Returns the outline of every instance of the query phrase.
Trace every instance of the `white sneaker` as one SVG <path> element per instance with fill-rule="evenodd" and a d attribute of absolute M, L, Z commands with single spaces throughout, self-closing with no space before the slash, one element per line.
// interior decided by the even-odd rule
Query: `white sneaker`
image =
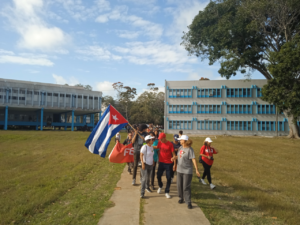
<path fill-rule="evenodd" d="M 170 193 L 167 193 L 165 194 L 166 198 L 170 199 L 172 197 L 168 194 Z"/>
<path fill-rule="evenodd" d="M 132 184 L 133 185 L 135 185 L 135 179 L 133 179 Z"/>
<path fill-rule="evenodd" d="M 157 193 L 160 194 L 162 189 L 160 188 L 158 188 Z"/>
<path fill-rule="evenodd" d="M 205 179 L 200 179 L 200 183 L 201 181 L 203 185 L 207 185 L 207 183 L 203 180 Z"/>
<path fill-rule="evenodd" d="M 210 183 L 210 188 L 213 189 L 216 187 L 215 185 L 211 184 Z"/>

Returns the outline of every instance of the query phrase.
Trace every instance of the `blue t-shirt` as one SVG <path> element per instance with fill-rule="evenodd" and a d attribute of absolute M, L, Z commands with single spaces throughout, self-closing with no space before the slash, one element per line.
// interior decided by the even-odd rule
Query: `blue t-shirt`
<path fill-rule="evenodd" d="M 159 149 L 154 149 L 153 161 L 154 160 L 156 162 L 158 162 L 158 153 Z M 158 139 L 156 139 L 153 144 L 153 146 L 157 146 L 158 144 Z"/>

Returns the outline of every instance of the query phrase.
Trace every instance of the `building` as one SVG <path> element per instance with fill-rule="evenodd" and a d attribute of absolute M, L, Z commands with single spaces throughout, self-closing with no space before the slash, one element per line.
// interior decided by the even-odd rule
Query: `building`
<path fill-rule="evenodd" d="M 42 83 L 4 79 L 0 79 L 0 127 L 2 126 L 5 131 L 8 126 L 25 126 L 42 130 L 44 126 L 57 127 L 62 127 L 66 130 L 68 126 L 73 131 L 76 126 L 78 128 L 86 125 L 89 127 L 94 127 L 94 115 L 97 113 L 101 113 L 101 104 L 102 92 L 85 90 L 84 88 L 80 87 Z"/>
<path fill-rule="evenodd" d="M 170 133 L 178 133 L 179 130 L 183 130 L 184 133 L 210 135 L 255 135 L 272 136 L 276 135 L 276 107 L 260 99 L 262 95 L 261 88 L 268 82 L 265 80 L 198 80 L 196 81 L 165 81 L 165 111 L 164 122 L 165 132 Z M 287 120 L 283 114 L 278 114 L 278 135 L 288 135 L 289 129 Z"/>

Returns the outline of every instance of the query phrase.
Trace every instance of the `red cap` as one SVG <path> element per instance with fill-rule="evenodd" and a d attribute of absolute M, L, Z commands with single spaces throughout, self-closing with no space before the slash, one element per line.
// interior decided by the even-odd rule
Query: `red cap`
<path fill-rule="evenodd" d="M 166 138 L 166 137 L 165 133 L 160 133 L 158 139 Z"/>

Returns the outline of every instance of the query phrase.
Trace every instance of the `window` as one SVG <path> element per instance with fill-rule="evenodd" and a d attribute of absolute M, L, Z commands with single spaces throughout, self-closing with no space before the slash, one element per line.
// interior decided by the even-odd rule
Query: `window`
<path fill-rule="evenodd" d="M 202 114 L 208 113 L 211 114 L 221 114 L 221 105 L 197 105 L 197 113 Z"/>
<path fill-rule="evenodd" d="M 274 121 L 258 121 L 257 124 L 257 130 L 260 131 L 276 131 L 276 122 Z M 278 122 L 278 131 L 282 131 L 286 130 L 284 128 L 284 122 Z"/>
<path fill-rule="evenodd" d="M 226 89 L 226 97 L 252 97 L 251 90 L 251 88 L 228 88 L 230 89 Z"/>
<path fill-rule="evenodd" d="M 252 105 L 226 105 L 226 111 L 227 109 L 226 113 L 229 114 L 252 114 Z"/>
<path fill-rule="evenodd" d="M 262 95 L 261 88 L 257 88 L 256 91 L 257 97 L 262 97 Z"/>
<path fill-rule="evenodd" d="M 201 121 L 197 121 L 197 130 L 222 130 L 222 121 L 217 121 L 203 120 L 199 120 Z"/>
<path fill-rule="evenodd" d="M 275 105 L 257 105 L 257 114 L 276 114 L 276 110 Z"/>
<path fill-rule="evenodd" d="M 226 128 L 226 130 L 233 130 L 248 131 L 252 130 L 252 121 L 227 121 Z"/>
<path fill-rule="evenodd" d="M 197 97 L 200 98 L 204 98 L 217 97 L 221 97 L 221 89 L 198 89 L 197 92 Z"/>
<path fill-rule="evenodd" d="M 169 98 L 192 98 L 192 89 L 169 89 Z"/>
<path fill-rule="evenodd" d="M 171 120 L 173 121 L 168 121 L 169 125 L 169 127 L 168 125 L 169 129 L 184 130 L 192 130 L 192 121 L 179 121 Z"/>
<path fill-rule="evenodd" d="M 192 113 L 192 105 L 169 105 L 169 113 Z"/>

